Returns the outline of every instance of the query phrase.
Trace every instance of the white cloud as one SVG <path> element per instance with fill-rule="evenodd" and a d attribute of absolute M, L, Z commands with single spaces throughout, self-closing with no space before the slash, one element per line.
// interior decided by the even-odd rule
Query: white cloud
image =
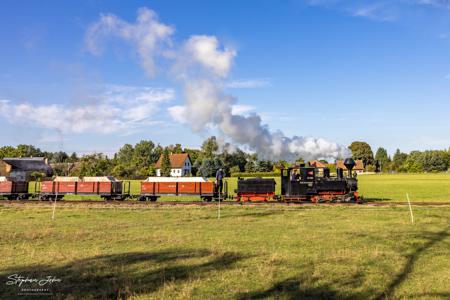
<path fill-rule="evenodd" d="M 402 10 L 400 6 L 401 2 L 389 1 L 358 1 L 352 0 L 348 1 L 340 0 L 310 0 L 306 3 L 311 6 L 322 7 L 327 9 L 331 9 L 336 10 L 355 17 L 359 17 L 366 18 L 378 21 L 393 21 L 397 19 Z"/>
<path fill-rule="evenodd" d="M 236 105 L 232 105 L 232 111 L 231 109 L 232 114 L 241 115 L 245 115 L 255 110 L 255 107 L 250 105 L 242 104 L 234 104 Z"/>
<path fill-rule="evenodd" d="M 166 46 L 171 44 L 171 36 L 174 32 L 174 28 L 159 22 L 157 15 L 154 11 L 146 8 L 142 8 L 138 10 L 138 16 L 135 23 L 129 23 L 111 14 L 107 14 L 101 15 L 100 19 L 89 27 L 86 34 L 85 41 L 86 48 L 94 55 L 100 55 L 103 51 L 103 45 L 108 37 L 118 37 L 130 43 L 135 48 L 142 66 L 149 76 L 154 76 L 156 72 L 155 56 L 164 54 Z"/>
<path fill-rule="evenodd" d="M 450 1 L 446 0 L 417 0 L 416 3 L 420 5 L 427 5 L 436 8 L 450 9 Z"/>
<path fill-rule="evenodd" d="M 183 124 L 187 123 L 186 112 L 186 110 L 184 106 L 173 106 L 168 108 L 168 111 L 172 118 L 176 121 Z"/>
<path fill-rule="evenodd" d="M 31 127 L 35 127 L 58 130 L 64 133 L 83 133 L 88 132 L 105 134 L 124 131 L 139 127 L 144 123 L 150 121 L 154 114 L 160 110 L 159 106 L 162 102 L 171 101 L 174 97 L 174 91 L 171 89 L 162 89 L 146 87 L 114 86 L 108 86 L 102 94 L 95 96 L 96 102 L 87 104 L 69 105 L 54 104 L 38 105 L 30 103 L 18 103 L 8 100 L 0 100 L 0 116 L 12 124 L 25 125 Z"/>
<path fill-rule="evenodd" d="M 364 6 L 356 8 L 352 11 L 352 13 L 354 16 L 371 18 L 377 18 L 380 8 L 380 6 L 376 4 L 374 4 L 372 5 Z"/>
<path fill-rule="evenodd" d="M 189 58 L 195 63 L 197 63 L 207 70 L 211 71 L 215 75 L 221 77 L 226 77 L 230 71 L 234 57 L 236 56 L 236 52 L 233 50 L 228 48 L 220 49 L 220 46 L 219 42 L 215 36 L 195 35 L 188 39 L 184 46 L 184 50 Z"/>
<path fill-rule="evenodd" d="M 266 87 L 270 85 L 270 81 L 267 79 L 242 79 L 238 80 L 234 80 L 226 83 L 224 87 L 231 88 L 239 89 L 254 88 L 259 88 Z"/>

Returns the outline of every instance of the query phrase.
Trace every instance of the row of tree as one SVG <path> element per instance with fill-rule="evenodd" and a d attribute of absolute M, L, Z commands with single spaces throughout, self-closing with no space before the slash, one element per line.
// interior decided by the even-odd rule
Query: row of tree
<path fill-rule="evenodd" d="M 48 152 L 31 145 L 19 145 L 15 147 L 9 146 L 0 147 L 0 159 L 6 157 L 47 157 L 57 175 L 74 176 L 97 176 L 108 174 L 121 178 L 143 178 L 156 175 L 155 165 L 162 154 L 161 175 L 166 176 L 170 175 L 170 165 L 169 154 L 188 153 L 193 164 L 192 175 L 209 177 L 214 176 L 216 171 L 221 167 L 226 174 L 241 172 L 273 172 L 275 162 L 264 160 L 258 160 L 257 155 L 247 153 L 239 149 L 230 150 L 230 144 L 220 147 L 215 137 L 213 136 L 205 140 L 200 149 L 183 148 L 181 144 L 170 145 L 165 147 L 148 140 L 144 140 L 134 145 L 126 144 L 119 149 L 111 159 L 101 153 L 85 155 L 78 157 L 76 153 L 69 155 L 63 151 L 55 152 Z"/>
<path fill-rule="evenodd" d="M 183 148 L 181 144 L 171 145 L 164 147 L 151 141 L 144 140 L 134 145 L 126 144 L 111 158 L 101 153 L 91 154 L 78 157 L 76 153 L 68 154 L 62 151 L 56 152 L 42 151 L 38 148 L 31 145 L 19 145 L 15 147 L 9 146 L 0 147 L 0 159 L 6 157 L 48 157 L 56 174 L 70 176 L 97 176 L 108 174 L 121 178 L 143 178 L 156 175 L 155 164 L 162 155 L 161 173 L 164 177 L 170 175 L 170 166 L 169 153 L 188 153 L 193 164 L 192 175 L 208 177 L 214 176 L 215 172 L 221 167 L 227 175 L 235 173 L 276 172 L 280 165 L 289 165 L 286 161 L 259 160 L 256 154 L 250 154 L 226 144 L 220 148 L 214 135 L 204 141 L 200 149 Z M 397 150 L 391 159 L 385 148 L 379 147 L 374 155 L 369 143 L 356 141 L 349 146 L 354 159 L 362 160 L 366 171 L 385 172 L 438 172 L 447 171 L 450 167 L 450 149 L 445 150 L 413 151 L 407 154 Z M 303 158 L 298 158 L 297 162 L 301 162 Z"/>
<path fill-rule="evenodd" d="M 412 173 L 425 172 L 442 172 L 447 171 L 450 167 L 450 148 L 447 150 L 439 150 L 413 151 L 408 154 L 404 153 L 397 149 L 392 158 L 389 156 L 386 149 L 379 147 L 374 155 L 369 144 L 365 142 L 357 141 L 351 144 L 349 148 L 352 152 L 353 158 L 362 160 L 365 168 L 368 171 L 383 172 L 408 172 Z"/>

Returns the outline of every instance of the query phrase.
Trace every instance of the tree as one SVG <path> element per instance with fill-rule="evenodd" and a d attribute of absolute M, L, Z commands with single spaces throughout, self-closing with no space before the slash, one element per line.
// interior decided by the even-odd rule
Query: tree
<path fill-rule="evenodd" d="M 133 164 L 135 164 L 138 169 L 147 168 L 156 163 L 159 158 L 161 153 L 152 141 L 142 140 L 134 146 L 133 156 L 132 160 Z"/>
<path fill-rule="evenodd" d="M 255 172 L 256 166 L 255 167 L 255 162 L 250 160 L 245 164 L 245 172 L 250 172 L 248 173 Z"/>
<path fill-rule="evenodd" d="M 381 171 L 384 171 L 386 166 L 387 166 L 390 161 L 389 157 L 387 153 L 387 150 L 381 147 L 379 147 L 376 152 L 375 156 L 375 160 L 377 161 Z"/>
<path fill-rule="evenodd" d="M 69 157 L 66 152 L 60 151 L 58 152 L 53 153 L 51 160 L 51 162 L 56 163 L 62 163 L 66 162 Z"/>
<path fill-rule="evenodd" d="M 407 157 L 403 163 L 402 166 L 404 170 L 408 172 L 415 173 L 421 172 L 423 171 L 423 167 L 421 162 L 421 158 L 422 154 L 420 151 L 412 151 Z"/>
<path fill-rule="evenodd" d="M 218 169 L 223 168 L 223 163 L 220 159 L 216 158 L 212 159 L 204 159 L 198 169 L 198 174 L 204 177 L 214 177 Z"/>
<path fill-rule="evenodd" d="M 201 147 L 203 153 L 203 158 L 209 159 L 213 159 L 215 156 L 219 148 L 217 141 L 215 136 L 212 136 L 210 137 L 204 141 Z"/>
<path fill-rule="evenodd" d="M 429 150 L 423 152 L 419 159 L 420 162 L 423 167 L 423 170 L 427 172 L 438 172 L 447 171 L 448 167 L 448 162 L 446 157 L 446 153 L 443 151 L 435 151 Z"/>
<path fill-rule="evenodd" d="M 170 161 L 169 152 L 168 148 L 165 148 L 163 152 L 162 160 L 161 165 L 161 176 L 168 177 L 171 175 L 171 165 Z"/>
<path fill-rule="evenodd" d="M 239 166 L 234 166 L 230 168 L 230 173 L 233 174 L 239 173 L 241 171 Z"/>
<path fill-rule="evenodd" d="M 118 162 L 124 165 L 129 165 L 132 163 L 132 159 L 134 155 L 134 149 L 132 145 L 130 144 L 124 144 L 126 145 L 122 146 L 116 154 L 115 157 Z"/>
<path fill-rule="evenodd" d="M 259 172 L 272 172 L 273 170 L 273 164 L 271 161 L 267 160 L 259 160 L 261 161 L 257 161 L 256 166 L 256 171 Z"/>
<path fill-rule="evenodd" d="M 170 145 L 172 146 L 169 146 L 169 147 L 172 153 L 177 154 L 183 153 L 183 150 L 181 144 L 177 143 L 179 144 L 175 144 L 175 146 Z"/>
<path fill-rule="evenodd" d="M 365 142 L 358 141 L 354 141 L 348 148 L 352 151 L 352 155 L 353 159 L 358 160 L 362 160 L 365 168 L 366 165 L 371 165 L 374 163 L 374 159 L 372 150 L 369 144 Z"/>
<path fill-rule="evenodd" d="M 44 156 L 41 154 L 43 154 L 41 150 L 32 145 L 31 145 L 20 144 L 16 146 L 17 150 L 18 156 L 23 157 L 35 157 Z"/>
<path fill-rule="evenodd" d="M 0 159 L 2 159 L 6 157 L 18 157 L 19 155 L 19 154 L 16 148 L 11 146 L 4 146 L 0 148 Z"/>
<path fill-rule="evenodd" d="M 79 160 L 76 153 L 74 151 L 70 156 L 68 160 L 68 162 L 72 162 L 73 163 L 78 161 Z"/>
<path fill-rule="evenodd" d="M 240 171 L 244 171 L 245 165 L 247 161 L 247 154 L 241 150 L 239 149 L 235 149 L 231 152 L 227 149 L 229 149 L 226 144 L 223 151 L 219 156 L 223 163 L 225 173 L 229 173 L 231 168 L 234 166 L 238 166 L 240 170 Z"/>
<path fill-rule="evenodd" d="M 403 153 L 399 150 L 401 149 L 397 149 L 393 157 L 393 166 L 395 170 L 397 170 L 401 171 L 401 168 L 404 163 L 408 157 L 409 156 L 405 153 Z"/>
<path fill-rule="evenodd" d="M 30 173 L 29 177 L 31 181 L 42 181 L 42 177 L 43 179 L 46 175 L 46 174 L 36 171 L 34 171 Z"/>
<path fill-rule="evenodd" d="M 110 174 L 113 165 L 111 161 L 104 154 L 100 153 L 95 153 L 97 154 L 86 155 L 81 158 L 80 162 L 80 166 L 77 171 L 76 175 L 81 176 L 102 176 Z"/>

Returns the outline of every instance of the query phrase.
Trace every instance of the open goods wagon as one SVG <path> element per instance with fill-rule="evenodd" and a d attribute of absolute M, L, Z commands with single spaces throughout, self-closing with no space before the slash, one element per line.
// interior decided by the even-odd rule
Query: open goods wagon
<path fill-rule="evenodd" d="M 51 181 L 43 181 L 41 184 L 39 194 L 39 198 L 43 200 L 60 199 L 66 195 L 98 195 L 107 200 L 123 200 L 129 196 L 130 187 L 130 183 L 126 181 L 126 186 L 124 186 L 124 182 L 117 180 L 113 177 L 109 176 L 103 176 L 99 177 L 85 177 L 81 179 L 78 177 L 57 177 Z M 126 189 L 126 193 L 124 193 L 125 187 Z"/>
<path fill-rule="evenodd" d="M 9 200 L 22 199 L 27 199 L 29 196 L 28 190 L 29 186 L 29 183 L 25 181 L 17 181 L 11 178 L 2 176 L 0 178 L 0 196 L 1 196 Z"/>
<path fill-rule="evenodd" d="M 223 193 L 219 194 L 218 189 L 215 183 L 201 177 L 150 177 L 141 183 L 141 190 L 139 200 L 144 201 L 148 200 L 152 201 L 156 201 L 158 197 L 165 196 L 199 196 L 203 201 L 222 200 L 227 198 L 227 183 L 224 181 Z"/>

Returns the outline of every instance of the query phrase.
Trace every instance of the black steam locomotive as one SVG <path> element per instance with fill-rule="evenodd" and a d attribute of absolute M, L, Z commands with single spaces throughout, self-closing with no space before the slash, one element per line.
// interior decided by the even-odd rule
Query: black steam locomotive
<path fill-rule="evenodd" d="M 275 180 L 263 178 L 238 179 L 238 187 L 235 191 L 237 201 L 264 201 L 275 200 L 289 202 L 313 202 L 317 203 L 324 202 L 361 202 L 357 190 L 357 177 L 352 175 L 352 170 L 355 165 L 353 158 L 348 158 L 343 162 L 348 171 L 348 176 L 344 176 L 344 170 L 338 167 L 336 171 L 336 176 L 330 176 L 330 170 L 327 168 L 320 168 L 302 165 L 281 170 L 281 195 L 275 195 Z"/>

